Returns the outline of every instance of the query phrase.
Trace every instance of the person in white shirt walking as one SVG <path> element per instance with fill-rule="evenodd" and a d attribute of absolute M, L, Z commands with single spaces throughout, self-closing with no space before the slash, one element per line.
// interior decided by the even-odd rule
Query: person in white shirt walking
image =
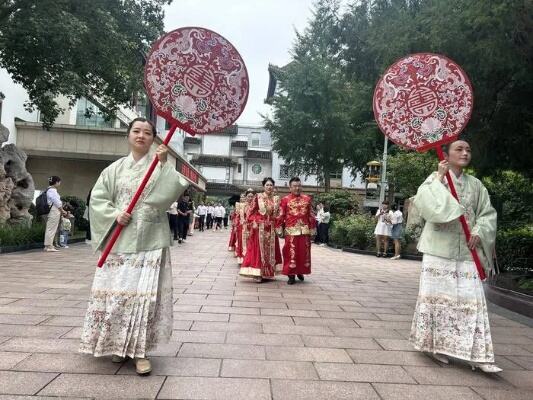
<path fill-rule="evenodd" d="M 213 230 L 215 231 L 222 228 L 222 224 L 223 218 L 225 214 L 225 211 L 224 207 L 220 204 L 218 204 L 214 209 L 215 223 L 213 226 Z"/>
<path fill-rule="evenodd" d="M 392 223 L 391 237 L 394 243 L 395 255 L 390 259 L 395 260 L 400 259 L 401 255 L 401 247 L 400 240 L 403 233 L 403 215 L 401 211 L 396 207 L 398 206 L 394 204 L 392 207 L 391 223 Z"/>
<path fill-rule="evenodd" d="M 329 206 L 325 205 L 321 208 L 320 218 L 320 222 L 319 226 L 320 246 L 326 246 L 329 242 L 329 227 L 331 215 L 329 210 Z"/>
<path fill-rule="evenodd" d="M 201 202 L 197 208 L 196 211 L 197 216 L 198 214 L 199 227 L 199 231 L 202 232 L 204 231 L 205 219 L 207 212 L 207 207 Z"/>
<path fill-rule="evenodd" d="M 215 207 L 211 204 L 213 203 L 209 203 L 207 207 L 206 222 L 206 227 L 208 230 L 212 228 L 213 226 L 214 215 Z"/>
<path fill-rule="evenodd" d="M 167 210 L 167 214 L 169 221 L 169 225 L 170 229 L 173 234 L 173 240 L 178 240 L 178 216 L 177 205 L 178 205 L 177 201 L 174 201 L 171 205 L 169 209 Z"/>

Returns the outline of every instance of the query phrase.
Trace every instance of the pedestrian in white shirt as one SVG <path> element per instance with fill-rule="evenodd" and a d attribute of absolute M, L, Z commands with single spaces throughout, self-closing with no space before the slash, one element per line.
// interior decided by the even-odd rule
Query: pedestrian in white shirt
<path fill-rule="evenodd" d="M 177 201 L 174 201 L 171 205 L 169 209 L 167 211 L 167 217 L 168 215 L 170 229 L 173 234 L 173 238 L 174 240 L 178 240 L 178 220 Z"/>
<path fill-rule="evenodd" d="M 201 202 L 197 208 L 196 213 L 198 215 L 199 227 L 199 231 L 202 232 L 204 231 L 205 218 L 207 213 L 207 207 L 202 203 Z"/>
<path fill-rule="evenodd" d="M 392 222 L 391 224 L 392 213 L 389 209 L 389 201 L 383 201 L 380 209 L 376 212 L 376 216 L 377 222 L 374 233 L 376 237 L 376 243 L 377 257 L 385 257 L 387 253 L 388 244 L 392 229 Z M 381 248 L 383 248 L 383 252 L 381 252 Z"/>
<path fill-rule="evenodd" d="M 215 217 L 214 215 L 215 207 L 211 204 L 213 203 L 209 203 L 207 209 L 206 225 L 207 229 L 211 229 L 213 225 L 213 221 Z"/>
<path fill-rule="evenodd" d="M 216 222 L 213 227 L 213 230 L 217 230 L 222 228 L 222 224 L 223 218 L 225 214 L 225 210 L 220 203 L 215 207 L 214 211 L 215 219 Z"/>
<path fill-rule="evenodd" d="M 400 240 L 403 233 L 403 215 L 401 211 L 397 207 L 397 205 L 392 205 L 392 209 L 391 224 L 392 222 L 391 238 L 393 239 L 395 251 L 395 255 L 390 259 L 395 260 L 400 259 L 401 255 L 401 247 Z"/>
<path fill-rule="evenodd" d="M 64 213 L 62 206 L 62 202 L 57 191 L 61 183 L 60 177 L 56 176 L 52 176 L 48 179 L 49 185 L 46 192 L 48 205 L 50 206 L 50 210 L 47 216 L 44 243 L 44 251 L 51 252 L 56 252 L 58 251 L 53 244 L 58 228 L 61 217 Z"/>
<path fill-rule="evenodd" d="M 325 204 L 321 210 L 320 217 L 319 231 L 321 246 L 325 246 L 328 244 L 329 240 L 329 227 L 331 215 L 329 210 L 329 206 L 326 205 Z"/>

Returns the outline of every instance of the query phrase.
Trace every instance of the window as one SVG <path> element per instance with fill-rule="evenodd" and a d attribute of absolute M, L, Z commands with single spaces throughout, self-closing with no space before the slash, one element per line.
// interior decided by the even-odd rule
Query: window
<path fill-rule="evenodd" d="M 106 121 L 98 106 L 86 98 L 83 97 L 78 100 L 76 120 L 76 125 L 88 126 L 97 127 L 113 127 L 113 120 Z"/>
<path fill-rule="evenodd" d="M 330 179 L 342 179 L 342 170 L 339 171 L 330 173 Z"/>
<path fill-rule="evenodd" d="M 239 163 L 238 166 L 238 173 L 242 173 L 242 164 Z"/>
<path fill-rule="evenodd" d="M 290 177 L 290 175 L 289 166 L 284 164 L 282 165 L 280 165 L 280 169 L 279 176 L 280 179 L 289 179 Z"/>
<path fill-rule="evenodd" d="M 260 145 L 260 133 L 256 132 L 252 132 L 251 137 L 251 147 L 259 147 Z"/>

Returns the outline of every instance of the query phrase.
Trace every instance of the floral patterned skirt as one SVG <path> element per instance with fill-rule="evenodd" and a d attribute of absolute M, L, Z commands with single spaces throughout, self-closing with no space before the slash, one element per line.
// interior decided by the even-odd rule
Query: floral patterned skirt
<path fill-rule="evenodd" d="M 172 286 L 172 271 L 168 248 L 129 254 L 111 254 L 102 268 L 96 268 L 94 280 L 81 338 L 80 352 L 98 356 L 117 355 L 123 357 L 145 357 L 146 353 L 160 343 L 168 342 L 172 332 L 173 317 Z"/>
<path fill-rule="evenodd" d="M 419 292 L 410 335 L 410 341 L 417 350 L 426 352 L 439 353 L 460 359 L 481 363 L 494 361 L 494 354 L 490 330 L 487 307 L 482 285 L 477 274 L 475 264 L 471 261 L 456 261 L 425 254 L 422 263 Z"/>

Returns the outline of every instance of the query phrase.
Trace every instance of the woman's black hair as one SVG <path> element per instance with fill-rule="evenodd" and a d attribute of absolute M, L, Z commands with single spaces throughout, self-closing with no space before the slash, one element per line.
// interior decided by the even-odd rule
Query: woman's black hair
<path fill-rule="evenodd" d="M 391 207 L 392 211 L 397 211 L 398 209 L 398 208 L 397 204 L 392 204 Z"/>
<path fill-rule="evenodd" d="M 272 182 L 273 186 L 275 186 L 275 182 L 273 178 L 269 177 L 265 177 L 267 178 L 264 178 L 262 182 L 262 186 L 265 186 L 268 181 Z"/>
<path fill-rule="evenodd" d="M 128 136 L 135 122 L 146 122 L 151 126 L 152 130 L 152 134 L 155 138 L 157 130 L 153 122 L 147 119 L 142 117 L 138 117 L 138 118 L 133 119 L 128 126 L 127 133 Z"/>
<path fill-rule="evenodd" d="M 449 154 L 449 150 L 452 144 L 458 141 L 463 141 L 469 143 L 465 136 L 466 135 L 461 135 L 454 140 L 453 141 L 442 145 L 441 147 L 444 153 Z"/>
<path fill-rule="evenodd" d="M 48 182 L 50 186 L 52 186 L 59 182 L 61 182 L 61 178 L 58 176 L 51 176 L 48 178 Z"/>

